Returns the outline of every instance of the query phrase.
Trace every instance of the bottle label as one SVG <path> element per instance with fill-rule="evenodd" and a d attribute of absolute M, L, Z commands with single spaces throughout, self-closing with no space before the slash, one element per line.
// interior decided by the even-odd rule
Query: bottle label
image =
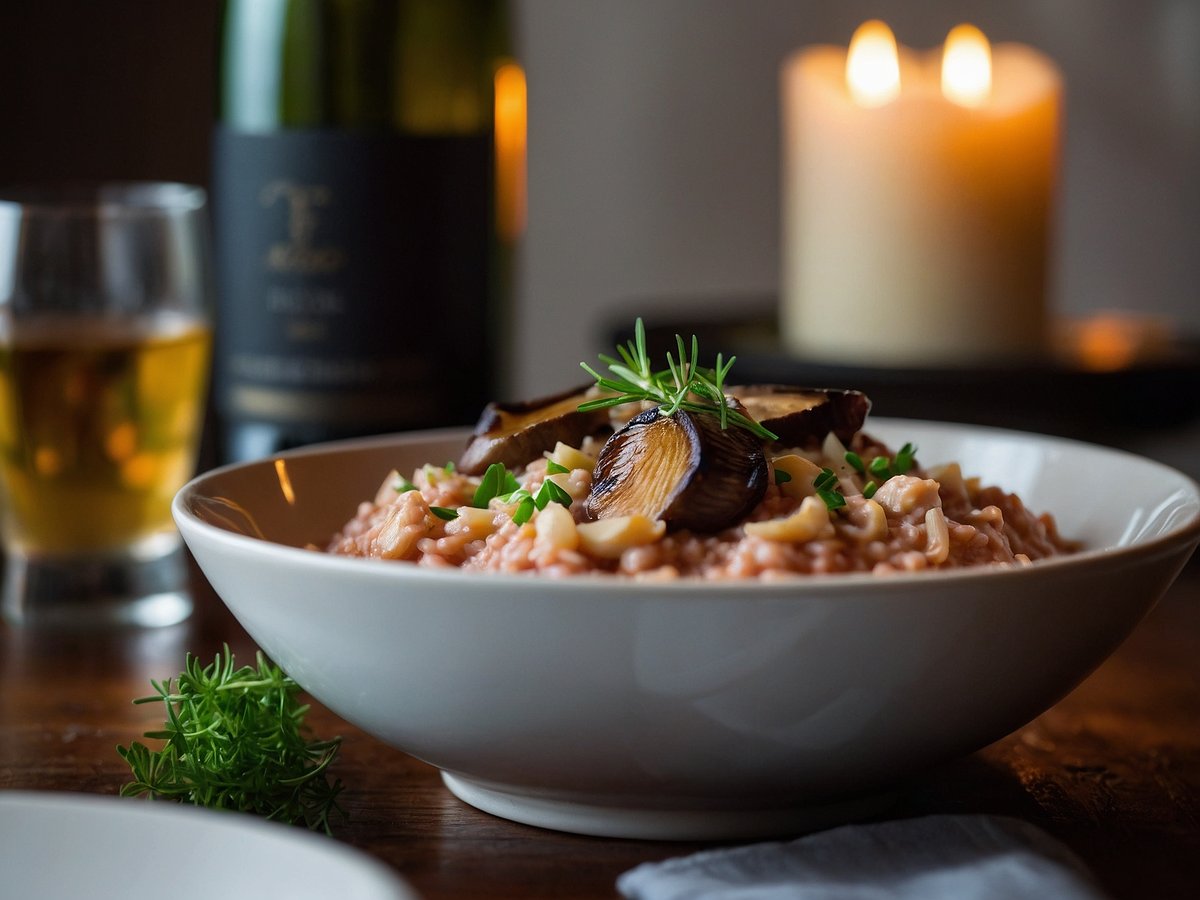
<path fill-rule="evenodd" d="M 218 315 L 214 390 L 218 410 L 226 419 L 326 426 L 333 432 L 365 432 L 472 422 L 491 393 L 488 335 L 492 273 L 490 140 L 485 136 L 422 137 L 318 130 L 249 134 L 219 127 L 215 136 L 213 196 Z"/>

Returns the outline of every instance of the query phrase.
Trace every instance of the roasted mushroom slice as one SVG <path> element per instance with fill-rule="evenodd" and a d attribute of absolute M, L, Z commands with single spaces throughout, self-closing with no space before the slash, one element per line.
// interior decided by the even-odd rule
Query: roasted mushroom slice
<path fill-rule="evenodd" d="M 525 465 L 544 451 L 553 449 L 558 441 L 576 447 L 585 437 L 605 430 L 609 425 L 608 411 L 604 409 L 581 412 L 578 406 L 596 395 L 590 388 L 577 388 L 553 396 L 534 401 L 508 404 L 493 402 L 486 406 L 458 462 L 458 470 L 472 476 L 482 474 L 491 464 L 499 462 L 510 468 Z"/>
<path fill-rule="evenodd" d="M 752 418 L 777 435 L 780 445 L 797 447 L 819 445 L 830 431 L 847 443 L 862 427 L 872 404 L 866 395 L 858 391 L 841 389 L 821 389 L 769 384 L 728 387 L 726 392 L 739 400 Z"/>
<path fill-rule="evenodd" d="M 731 425 L 723 430 L 716 414 L 679 411 L 668 417 L 655 408 L 639 414 L 607 440 L 598 457 L 591 490 L 583 506 L 588 517 L 599 519 L 638 514 L 664 521 L 669 529 L 688 529 L 699 532 L 717 532 L 742 520 L 761 500 L 767 488 L 768 469 L 761 440 L 748 430 Z"/>

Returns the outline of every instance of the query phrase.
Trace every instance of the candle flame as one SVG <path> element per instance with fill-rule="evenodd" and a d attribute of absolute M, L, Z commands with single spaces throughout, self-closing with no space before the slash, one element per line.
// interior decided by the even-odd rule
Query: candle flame
<path fill-rule="evenodd" d="M 864 107 L 876 107 L 885 105 L 896 98 L 900 91 L 900 75 L 898 50 L 894 34 L 883 21 L 871 20 L 860 25 L 851 39 L 846 62 L 846 78 L 849 91 L 857 104 Z"/>
<path fill-rule="evenodd" d="M 976 27 L 968 24 L 961 24 L 950 30 L 945 43 L 942 65 L 942 93 L 948 100 L 964 107 L 978 107 L 987 101 L 991 93 L 992 71 L 990 45 L 985 35 Z"/>

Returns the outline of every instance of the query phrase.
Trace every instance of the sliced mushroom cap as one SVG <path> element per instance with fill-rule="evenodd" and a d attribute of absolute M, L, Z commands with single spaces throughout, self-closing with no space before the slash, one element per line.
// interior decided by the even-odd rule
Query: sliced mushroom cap
<path fill-rule="evenodd" d="M 457 464 L 458 470 L 470 475 L 481 475 L 492 463 L 501 462 L 510 469 L 525 465 L 545 451 L 553 450 L 558 442 L 577 447 L 586 437 L 603 431 L 609 426 L 608 411 L 604 409 L 581 412 L 578 408 L 581 403 L 596 396 L 590 388 L 579 388 L 531 402 L 507 403 L 491 402 L 484 410 Z"/>
<path fill-rule="evenodd" d="M 726 391 L 741 402 L 751 417 L 778 436 L 778 442 L 785 446 L 809 446 L 820 443 L 830 431 L 847 443 L 861 428 L 871 407 L 870 399 L 859 391 L 839 389 L 819 389 L 782 385 L 766 384 L 729 387 Z"/>
<path fill-rule="evenodd" d="M 761 440 L 748 430 L 731 425 L 724 430 L 715 415 L 680 411 L 666 417 L 656 408 L 639 414 L 607 440 L 597 459 L 591 491 L 585 501 L 584 511 L 590 518 L 601 519 L 638 514 L 665 522 L 669 530 L 683 529 L 711 533 L 738 523 L 760 502 L 767 488 L 768 469 Z"/>

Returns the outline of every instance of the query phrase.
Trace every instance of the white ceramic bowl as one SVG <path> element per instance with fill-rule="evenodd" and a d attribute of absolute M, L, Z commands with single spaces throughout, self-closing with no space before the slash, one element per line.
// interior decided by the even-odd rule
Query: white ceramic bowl
<path fill-rule="evenodd" d="M 440 768 L 450 790 L 476 807 L 523 822 L 584 833 L 647 838 L 746 837 L 802 831 L 871 811 L 874 793 L 901 776 L 984 746 L 1026 723 L 1065 695 L 1113 651 L 1162 595 L 1200 540 L 1200 496 L 1195 482 L 1163 465 L 1115 451 L 1059 439 L 964 426 L 873 418 L 869 431 L 895 446 L 913 440 L 925 466 L 957 459 L 966 472 L 1020 494 L 1034 510 L 1054 512 L 1065 535 L 1085 541 L 1086 552 L 1025 567 L 890 576 L 846 575 L 800 578 L 784 583 L 699 582 L 643 583 L 598 576 L 566 580 L 422 570 L 405 564 L 334 557 L 300 548 L 325 542 L 375 490 L 388 470 L 456 458 L 463 433 L 434 432 L 318 446 L 201 475 L 180 492 L 173 507 L 179 529 L 214 588 L 262 649 L 320 701 L 380 739 Z"/>

